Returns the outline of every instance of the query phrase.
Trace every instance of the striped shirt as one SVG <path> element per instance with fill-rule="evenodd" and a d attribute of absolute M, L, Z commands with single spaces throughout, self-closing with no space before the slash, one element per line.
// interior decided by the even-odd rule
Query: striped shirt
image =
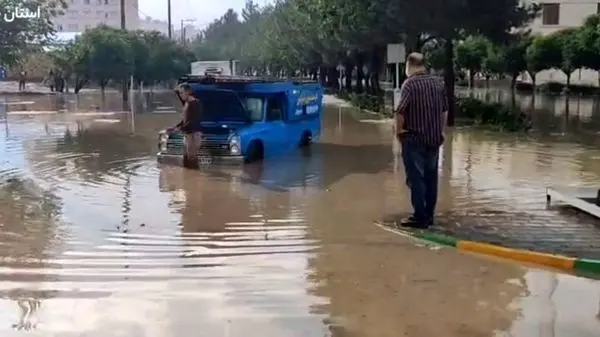
<path fill-rule="evenodd" d="M 448 107 L 443 81 L 439 77 L 431 75 L 419 74 L 410 77 L 404 81 L 400 91 L 400 100 L 397 112 L 404 116 L 404 129 L 409 132 L 404 136 L 405 141 L 413 142 L 428 147 L 440 147 L 444 141 L 443 133 L 445 122 L 444 117 Z"/>

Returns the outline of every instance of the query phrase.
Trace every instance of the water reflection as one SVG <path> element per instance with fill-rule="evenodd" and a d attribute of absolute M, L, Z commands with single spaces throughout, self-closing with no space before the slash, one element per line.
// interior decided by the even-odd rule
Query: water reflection
<path fill-rule="evenodd" d="M 487 89 L 459 90 L 458 93 L 463 96 L 471 96 L 491 102 L 497 102 L 517 107 L 530 114 L 536 131 L 542 135 L 555 140 L 559 137 L 569 140 L 583 142 L 592 145 L 599 145 L 596 136 L 600 129 L 600 98 L 577 95 L 565 95 L 527 94 L 513 93 L 501 88 L 489 88 Z"/>
<path fill-rule="evenodd" d="M 158 93 L 134 100 L 136 115 L 126 114 L 108 92 L 103 101 L 92 94 L 34 99 L 33 104 L 13 98 L 3 105 L 5 126 L 0 177 L 3 183 L 0 241 L 2 285 L 0 328 L 4 336 L 21 336 L 26 329 L 33 336 L 103 336 L 121 332 L 129 336 L 197 336 L 196 326 L 210 335 L 248 336 L 248 331 L 261 336 L 488 336 L 495 332 L 531 337 L 532 330 L 519 330 L 518 324 L 533 324 L 546 332 L 554 313 L 539 306 L 556 309 L 554 336 L 585 336 L 598 307 L 597 282 L 548 274 L 544 292 L 535 293 L 528 280 L 536 273 L 511 264 L 420 246 L 376 228 L 371 223 L 383 214 L 408 212 L 410 206 L 401 167 L 387 124 L 358 123 L 347 110 L 331 110 L 324 117 L 323 140 L 311 149 L 257 165 L 191 171 L 155 164 L 157 131 L 174 122 L 176 106 L 173 95 Z M 503 135 L 464 129 L 449 134 L 443 149 L 440 213 L 474 213 L 507 212 L 516 217 L 561 219 L 594 228 L 587 222 L 555 209 L 545 209 L 544 186 L 557 180 L 576 185 L 594 184 L 600 175 L 600 151 L 553 132 L 525 136 Z M 582 296 L 574 287 L 582 286 L 590 300 L 578 315 L 561 320 L 561 313 L 573 309 L 577 304 L 558 300 L 559 294 Z M 529 316 L 527 286 L 537 299 L 537 312 L 547 316 Z M 577 134 L 569 130 L 578 125 L 565 124 L 566 134 Z M 540 113 L 536 121 L 555 118 Z M 581 324 L 586 329 L 569 330 Z"/>

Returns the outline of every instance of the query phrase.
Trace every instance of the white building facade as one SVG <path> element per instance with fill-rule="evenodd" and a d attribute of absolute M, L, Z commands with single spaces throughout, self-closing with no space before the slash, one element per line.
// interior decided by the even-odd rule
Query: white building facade
<path fill-rule="evenodd" d="M 167 21 L 158 20 L 150 18 L 151 17 L 147 17 L 143 20 L 140 20 L 139 25 L 139 29 L 141 29 L 147 31 L 157 31 L 165 35 L 166 36 L 168 36 L 168 30 L 169 26 Z M 174 31 L 172 28 L 172 32 Z"/>
<path fill-rule="evenodd" d="M 95 27 L 102 24 L 117 28 L 121 28 L 120 0 L 67 0 L 68 7 L 65 14 L 54 19 L 54 23 L 55 27 L 58 32 L 82 32 L 86 29 Z M 138 4 L 138 0 L 125 0 L 126 28 L 133 30 L 139 28 Z"/>
<path fill-rule="evenodd" d="M 600 13 L 600 1 L 584 0 L 541 0 L 536 2 L 541 4 L 542 8 L 540 16 L 534 20 L 530 26 L 533 34 L 538 34 L 547 35 L 562 29 L 579 27 L 584 23 L 585 19 L 591 15 Z M 581 69 L 571 73 L 571 84 L 576 85 L 599 86 L 599 76 L 598 72 L 587 69 Z M 536 74 L 536 84 L 541 84 L 549 82 L 553 82 L 566 83 L 566 76 L 561 70 L 546 70 Z M 521 79 L 526 82 L 532 82 L 527 74 L 524 74 Z"/>

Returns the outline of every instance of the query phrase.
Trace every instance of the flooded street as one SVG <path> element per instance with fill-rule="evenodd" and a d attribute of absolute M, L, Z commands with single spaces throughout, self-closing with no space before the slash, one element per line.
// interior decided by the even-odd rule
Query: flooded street
<path fill-rule="evenodd" d="M 250 336 L 421 337 L 443 336 L 452 337 L 593 337 L 600 331 L 600 282 L 424 245 L 375 227 L 374 221 L 385 216 L 411 211 L 402 166 L 392 142 L 389 124 L 362 120 L 351 110 L 328 106 L 321 140 L 307 153 L 300 152 L 260 164 L 195 171 L 156 164 L 157 132 L 178 120 L 172 94 L 157 94 L 148 100 L 138 100 L 135 115 L 124 111 L 117 94 L 107 94 L 103 102 L 97 94 L 85 93 L 81 98 L 42 96 L 0 98 L 0 184 L 0 331 L 3 337 L 23 336 L 232 337 Z M 456 216 L 501 214 L 542 221 L 573 224 L 590 239 L 600 238 L 595 221 L 568 210 L 546 207 L 545 186 L 559 182 L 566 185 L 597 186 L 600 179 L 600 151 L 589 134 L 576 130 L 600 130 L 600 110 L 589 115 L 528 136 L 503 135 L 459 128 L 449 133 L 442 153 L 439 213 Z M 558 118 L 552 111 L 533 120 Z"/>

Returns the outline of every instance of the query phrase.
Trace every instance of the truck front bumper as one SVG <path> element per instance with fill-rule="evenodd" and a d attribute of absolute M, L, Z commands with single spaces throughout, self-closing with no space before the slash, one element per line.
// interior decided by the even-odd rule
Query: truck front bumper
<path fill-rule="evenodd" d="M 243 164 L 244 160 L 244 156 L 199 156 L 199 165 L 238 165 Z M 168 153 L 158 152 L 157 155 L 157 161 L 160 163 L 168 164 L 183 165 L 183 155 L 167 154 Z"/>

